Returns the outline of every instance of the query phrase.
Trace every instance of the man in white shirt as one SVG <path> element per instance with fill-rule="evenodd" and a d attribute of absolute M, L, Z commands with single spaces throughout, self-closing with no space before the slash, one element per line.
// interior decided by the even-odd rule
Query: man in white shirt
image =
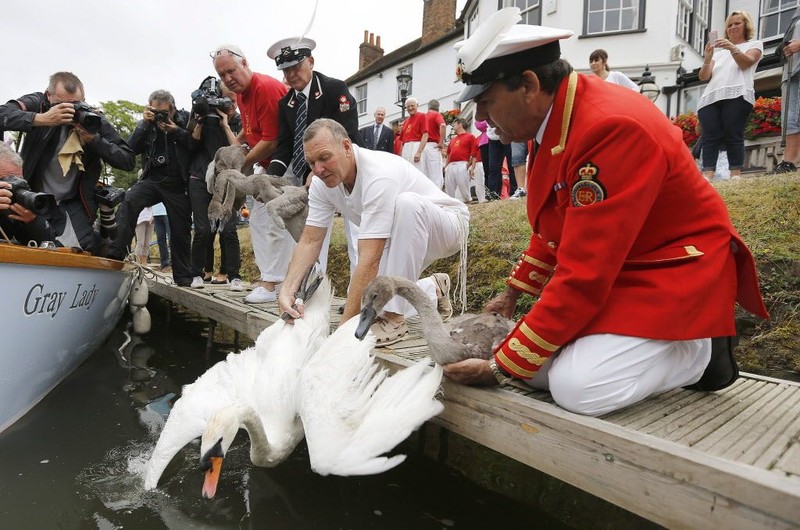
<path fill-rule="evenodd" d="M 359 313 L 362 293 L 368 283 L 378 275 L 394 275 L 417 281 L 421 272 L 435 260 L 450 256 L 461 250 L 462 271 L 465 260 L 469 213 L 463 202 L 448 196 L 434 185 L 425 175 L 404 159 L 382 152 L 362 149 L 352 143 L 343 127 L 333 120 L 319 119 L 307 128 L 303 140 L 305 155 L 314 175 L 309 191 L 309 212 L 304 231 L 292 257 L 279 300 L 279 308 L 293 318 L 302 317 L 302 306 L 295 307 L 294 293 L 298 290 L 305 271 L 317 260 L 328 227 L 332 224 L 335 211 L 340 211 L 345 219 L 359 227 L 358 246 L 358 259 L 348 292 L 342 322 Z M 406 300 L 396 297 L 386 305 L 383 317 L 372 328 L 381 346 L 398 341 L 408 332 L 404 316 L 414 314 Z M 441 313 L 451 312 L 447 298 L 450 278 L 443 274 L 437 274 L 420 281 L 420 285 L 437 304 Z"/>

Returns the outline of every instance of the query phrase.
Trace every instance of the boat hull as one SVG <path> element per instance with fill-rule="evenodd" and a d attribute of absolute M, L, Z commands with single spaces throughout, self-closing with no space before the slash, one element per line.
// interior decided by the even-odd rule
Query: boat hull
<path fill-rule="evenodd" d="M 19 248 L 11 250 L 0 248 L 0 305 L 3 309 L 0 319 L 0 433 L 20 418 L 89 356 L 105 340 L 120 318 L 130 293 L 133 276 L 131 270 L 121 270 L 122 263 L 82 255 L 77 260 L 74 255 L 40 254 L 48 250 L 30 249 L 21 253 Z"/>

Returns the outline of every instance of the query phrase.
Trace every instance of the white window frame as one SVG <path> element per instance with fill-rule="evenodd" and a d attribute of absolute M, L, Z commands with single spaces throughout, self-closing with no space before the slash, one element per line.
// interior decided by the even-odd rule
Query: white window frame
<path fill-rule="evenodd" d="M 710 4 L 709 0 L 679 0 L 676 30 L 676 34 L 688 43 L 696 51 L 702 55 L 705 44 L 707 32 L 709 28 L 708 25 Z"/>
<path fill-rule="evenodd" d="M 646 0 L 585 0 L 584 31 L 584 36 L 595 36 L 638 31 L 644 30 L 644 12 Z M 590 16 L 597 13 L 603 13 L 603 29 L 590 31 L 589 20 Z M 606 22 L 609 12 L 619 12 L 619 17 L 620 27 L 616 29 L 607 29 Z M 628 28 L 621 27 L 622 12 L 625 10 L 633 10 L 633 26 Z M 603 6 L 599 9 L 592 9 L 592 4 L 597 2 L 602 2 Z M 619 6 L 608 7 L 608 2 L 613 2 Z M 629 2 L 633 5 L 628 6 L 624 5 Z"/>
<path fill-rule="evenodd" d="M 770 40 L 782 38 L 790 22 L 795 9 L 798 5 L 798 0 L 761 0 L 761 12 L 758 31 L 760 40 Z M 778 16 L 778 33 L 766 35 L 765 30 L 768 20 Z M 771 6 L 774 2 L 778 6 Z"/>
<path fill-rule="evenodd" d="M 365 115 L 367 111 L 368 84 L 364 83 L 355 87 L 355 96 L 357 107 L 357 112 L 359 116 Z"/>
<path fill-rule="evenodd" d="M 498 9 L 506 7 L 511 7 L 515 6 L 520 8 L 521 19 L 520 24 L 537 25 L 541 25 L 541 0 L 499 0 Z"/>

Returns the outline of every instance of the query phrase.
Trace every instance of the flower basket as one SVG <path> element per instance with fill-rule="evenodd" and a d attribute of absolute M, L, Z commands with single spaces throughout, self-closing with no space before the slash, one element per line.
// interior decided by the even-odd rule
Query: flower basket
<path fill-rule="evenodd" d="M 755 102 L 752 112 L 745 128 L 745 138 L 752 139 L 779 134 L 781 133 L 781 97 L 769 98 L 759 97 Z"/>
<path fill-rule="evenodd" d="M 445 111 L 442 115 L 447 125 L 452 125 L 453 121 L 460 115 L 460 109 L 453 109 Z"/>

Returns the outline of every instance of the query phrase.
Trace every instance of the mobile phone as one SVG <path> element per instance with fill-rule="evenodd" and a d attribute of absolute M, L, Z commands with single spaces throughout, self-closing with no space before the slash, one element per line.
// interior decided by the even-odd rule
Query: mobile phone
<path fill-rule="evenodd" d="M 708 32 L 708 42 L 714 42 L 719 39 L 718 38 L 718 31 L 716 30 L 712 30 Z"/>

